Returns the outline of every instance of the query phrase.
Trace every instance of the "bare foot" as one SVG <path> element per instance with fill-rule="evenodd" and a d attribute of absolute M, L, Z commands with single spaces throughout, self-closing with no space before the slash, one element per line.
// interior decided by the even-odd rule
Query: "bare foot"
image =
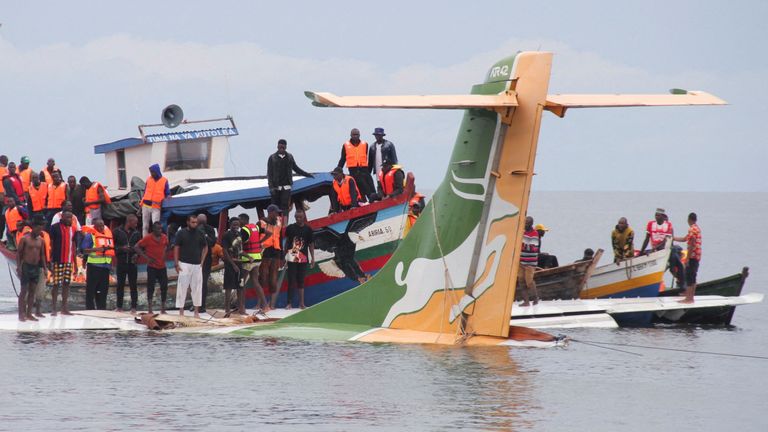
<path fill-rule="evenodd" d="M 692 299 L 682 299 L 684 300 L 680 300 L 679 303 L 684 304 L 693 304 L 694 302 L 694 300 Z"/>
<path fill-rule="evenodd" d="M 194 312 L 194 318 L 199 319 L 200 317 L 199 313 L 198 312 Z"/>
<path fill-rule="evenodd" d="M 69 316 L 73 315 L 70 311 L 66 310 L 62 310 L 61 313 L 63 315 L 69 315 Z"/>
<path fill-rule="evenodd" d="M 306 306 L 302 304 L 301 306 L 300 304 L 300 309 L 306 309 Z"/>
<path fill-rule="evenodd" d="M 121 308 L 117 308 L 113 311 L 118 312 L 123 312 L 123 309 Z"/>
<path fill-rule="evenodd" d="M 40 321 L 32 315 L 27 315 L 26 318 L 27 320 L 34 321 Z"/>
<path fill-rule="evenodd" d="M 133 309 L 130 309 L 130 313 L 133 315 L 136 315 L 136 311 L 137 312 L 135 308 L 131 308 Z"/>
<path fill-rule="evenodd" d="M 162 309 L 161 308 L 160 314 L 166 314 L 166 310 Z"/>
<path fill-rule="evenodd" d="M 22 316 L 18 316 L 20 317 L 18 318 L 20 322 L 24 322 L 26 321 L 26 317 Z"/>
<path fill-rule="evenodd" d="M 45 318 L 45 315 L 41 313 L 35 313 L 35 316 L 39 318 Z"/>
<path fill-rule="evenodd" d="M 286 305 L 285 309 L 287 310 L 291 310 L 292 308 L 293 307 L 289 304 L 290 305 Z"/>
<path fill-rule="evenodd" d="M 534 300 L 533 303 L 535 305 L 537 305 L 539 303 L 539 299 L 538 298 Z"/>
<path fill-rule="evenodd" d="M 525 302 L 520 305 L 522 307 L 526 307 L 530 306 L 530 302 Z"/>
<path fill-rule="evenodd" d="M 57 312 L 56 311 L 52 311 L 50 315 L 51 315 L 51 317 L 57 316 Z"/>
<path fill-rule="evenodd" d="M 147 313 L 149 314 L 153 314 L 153 312 L 151 308 L 148 308 L 148 309 Z"/>

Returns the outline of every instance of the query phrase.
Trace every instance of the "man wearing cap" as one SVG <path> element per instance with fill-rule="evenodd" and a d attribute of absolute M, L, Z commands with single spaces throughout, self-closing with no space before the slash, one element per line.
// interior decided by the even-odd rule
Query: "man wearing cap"
<path fill-rule="evenodd" d="M 386 136 L 384 128 L 378 127 L 374 130 L 373 134 L 375 141 L 370 147 L 368 160 L 371 161 L 370 166 L 371 172 L 374 176 L 378 176 L 382 170 L 383 166 L 384 160 L 389 160 L 393 164 L 397 164 L 398 162 L 395 145 L 390 141 L 383 138 Z"/>
<path fill-rule="evenodd" d="M 651 247 L 651 251 L 656 251 L 664 248 L 667 237 L 673 237 L 673 228 L 663 208 L 657 208 L 655 214 L 655 218 L 647 223 L 646 237 L 645 238 L 641 248 L 641 254 L 646 253 L 646 248 L 650 241 Z"/>
<path fill-rule="evenodd" d="M 268 186 L 271 197 L 271 204 L 277 205 L 282 210 L 284 217 L 287 218 L 290 204 L 291 191 L 293 183 L 293 172 L 304 177 L 315 178 L 312 174 L 305 171 L 297 165 L 293 156 L 286 151 L 288 142 L 284 139 L 279 139 L 277 143 L 277 151 L 268 157 L 267 170 L 267 174 Z"/>
<path fill-rule="evenodd" d="M 22 180 L 23 190 L 25 193 L 28 192 L 29 186 L 31 182 L 31 178 L 32 170 L 29 166 L 30 160 L 28 156 L 22 156 L 20 163 L 18 167 L 18 174 Z"/>
<path fill-rule="evenodd" d="M 382 199 L 391 197 L 395 197 L 403 193 L 404 178 L 405 178 L 404 174 L 400 166 L 394 164 L 394 162 L 386 157 L 383 161 L 382 169 L 377 173 L 379 193 Z"/>
<path fill-rule="evenodd" d="M 362 202 L 366 202 L 368 196 L 375 192 L 375 188 L 370 174 L 371 170 L 369 164 L 369 146 L 367 142 L 360 139 L 360 132 L 357 128 L 351 130 L 350 135 L 350 139 L 342 145 L 341 156 L 337 166 L 340 170 L 346 164 L 350 174 L 355 180 L 360 192 Z"/>
<path fill-rule="evenodd" d="M 349 175 L 344 175 L 343 171 L 339 166 L 330 171 L 334 179 L 332 183 L 331 204 L 331 212 L 334 213 L 351 209 L 358 206 L 358 202 L 361 198 L 357 186 L 355 179 Z"/>
<path fill-rule="evenodd" d="M 150 229 L 151 224 L 160 220 L 162 204 L 163 200 L 170 195 L 169 181 L 162 174 L 159 164 L 154 164 L 149 167 L 150 176 L 146 179 L 144 192 L 141 203 L 142 217 L 142 237 L 146 236 Z"/>
<path fill-rule="evenodd" d="M 559 263 L 556 256 L 552 255 L 542 252 L 542 242 L 541 240 L 545 234 L 545 233 L 549 231 L 549 228 L 542 224 L 535 224 L 534 229 L 538 234 L 539 239 L 538 242 L 538 249 L 539 253 L 538 258 L 538 267 L 543 268 L 551 268 L 558 267 Z"/>

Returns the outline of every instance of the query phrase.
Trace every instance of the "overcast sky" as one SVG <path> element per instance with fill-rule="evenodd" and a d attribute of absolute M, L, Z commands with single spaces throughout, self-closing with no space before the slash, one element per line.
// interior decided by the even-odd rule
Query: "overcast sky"
<path fill-rule="evenodd" d="M 229 175 L 262 174 L 278 138 L 286 138 L 300 166 L 313 172 L 332 169 L 351 127 L 358 127 L 369 140 L 374 127 L 384 126 L 405 168 L 414 172 L 420 187 L 434 188 L 442 178 L 462 113 L 447 111 L 315 109 L 303 95 L 305 89 L 343 94 L 467 93 L 495 60 L 521 50 L 547 50 L 555 53 L 550 93 L 663 93 L 673 87 L 708 91 L 731 103 L 724 107 L 707 107 L 570 110 L 564 120 L 546 112 L 540 136 L 534 188 L 541 190 L 623 190 L 768 191 L 768 149 L 765 138 L 768 62 L 766 54 L 768 1 L 682 2 L 655 1 L 629 2 L 518 1 L 452 2 L 345 2 L 323 1 L 294 2 L 184 1 L 81 2 L 6 2 L 0 12 L 0 151 L 17 161 L 25 153 L 39 169 L 47 157 L 54 157 L 65 172 L 99 178 L 104 175 L 103 156 L 93 154 L 93 145 L 137 135 L 137 124 L 158 122 L 161 109 L 172 102 L 181 105 L 190 120 L 233 115 L 241 135 L 230 140 L 234 160 L 227 165 Z"/>

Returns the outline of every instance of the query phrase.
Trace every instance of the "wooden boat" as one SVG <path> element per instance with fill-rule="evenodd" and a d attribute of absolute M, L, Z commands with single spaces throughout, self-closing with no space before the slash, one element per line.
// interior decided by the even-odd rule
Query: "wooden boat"
<path fill-rule="evenodd" d="M 714 308 L 700 309 L 691 309 L 680 311 L 661 312 L 654 314 L 653 321 L 660 323 L 715 325 L 730 325 L 735 309 L 732 305 Z M 735 297 L 740 296 L 749 273 L 749 267 L 744 267 L 741 272 L 726 277 L 697 284 L 696 295 L 716 295 L 728 297 Z M 684 291 L 681 287 L 663 291 L 658 296 L 663 297 L 684 296 Z"/>
<path fill-rule="evenodd" d="M 540 299 L 541 300 L 559 300 L 579 298 L 581 292 L 595 268 L 599 260 L 603 253 L 603 249 L 598 249 L 594 256 L 591 260 L 577 262 L 571 264 L 545 269 L 537 270 L 534 275 L 534 279 Z M 521 291 L 519 287 L 516 291 L 516 301 L 522 300 Z"/>

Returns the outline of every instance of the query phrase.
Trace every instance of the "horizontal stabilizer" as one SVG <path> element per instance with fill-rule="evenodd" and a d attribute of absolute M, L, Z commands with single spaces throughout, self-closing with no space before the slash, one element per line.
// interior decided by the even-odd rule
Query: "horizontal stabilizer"
<path fill-rule="evenodd" d="M 625 107 L 642 106 L 674 106 L 697 105 L 727 105 L 725 101 L 708 93 L 700 91 L 688 91 L 682 94 L 678 93 L 671 94 L 561 94 L 547 95 L 545 108 L 560 117 L 564 117 L 566 109 L 571 108 Z"/>
<path fill-rule="evenodd" d="M 305 95 L 311 100 L 313 105 L 323 107 L 370 108 L 400 108 L 423 109 L 456 109 L 479 108 L 489 109 L 514 107 L 518 106 L 515 92 L 507 92 L 494 95 L 415 95 L 393 96 L 338 96 L 331 93 L 318 93 L 306 91 Z"/>

